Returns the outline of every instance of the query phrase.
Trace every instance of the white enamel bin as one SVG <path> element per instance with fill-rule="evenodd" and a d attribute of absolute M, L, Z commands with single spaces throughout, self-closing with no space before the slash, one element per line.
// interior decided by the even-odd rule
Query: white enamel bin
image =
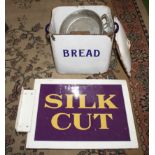
<path fill-rule="evenodd" d="M 59 34 L 60 28 L 62 23 L 66 18 L 68 16 L 72 13 L 78 10 L 89 10 L 93 11 L 100 17 L 105 14 L 112 19 L 111 11 L 109 7 L 105 6 L 60 6 L 62 7 L 57 7 L 52 10 L 52 17 L 49 28 L 51 45 L 52 46 L 53 54 L 55 65 L 57 72 L 62 73 L 69 74 L 73 73 L 74 74 L 82 74 L 103 73 L 107 71 L 109 67 L 112 47 L 113 41 L 114 36 L 110 37 L 107 35 L 100 34 L 98 35 L 90 35 L 92 34 L 84 35 L 79 35 L 69 34 L 65 35 Z M 131 65 L 131 60 L 129 51 L 130 43 L 126 36 L 125 32 L 119 20 L 115 16 L 114 21 L 116 20 L 119 26 L 119 30 L 116 36 L 116 41 L 118 44 L 119 52 L 121 60 L 122 60 L 127 73 L 130 75 Z"/>

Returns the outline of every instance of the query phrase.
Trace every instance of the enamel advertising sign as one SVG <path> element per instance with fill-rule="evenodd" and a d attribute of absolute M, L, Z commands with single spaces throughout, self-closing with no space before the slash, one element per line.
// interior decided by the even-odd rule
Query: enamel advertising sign
<path fill-rule="evenodd" d="M 134 148 L 138 147 L 137 139 L 136 134 L 130 101 L 126 82 L 122 80 L 35 80 L 35 97 L 33 110 L 33 114 L 30 133 L 28 132 L 27 144 L 27 148 L 86 148 Z"/>

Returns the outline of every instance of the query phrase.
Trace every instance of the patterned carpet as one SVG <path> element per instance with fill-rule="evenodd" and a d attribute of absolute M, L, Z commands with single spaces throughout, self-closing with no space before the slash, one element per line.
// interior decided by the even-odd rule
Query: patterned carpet
<path fill-rule="evenodd" d="M 6 154 L 9 155 L 148 155 L 148 138 L 149 134 L 148 127 L 148 116 L 149 112 L 148 99 L 148 66 L 149 68 L 148 59 L 148 33 L 144 25 L 142 18 L 135 0 L 113 0 L 112 2 L 109 0 L 53 0 L 6 0 L 6 22 L 9 28 L 9 29 L 6 33 Z M 139 144 L 139 149 L 122 150 L 51 150 L 29 150 L 25 148 L 26 140 L 26 134 L 16 133 L 15 128 L 15 122 L 19 100 L 21 89 L 22 87 L 32 89 L 35 78 L 70 78 L 107 79 L 126 79 L 129 85 L 133 109 Z M 61 5 L 80 5 L 86 4 L 95 5 L 97 4 L 110 6 L 113 10 L 114 14 L 117 15 L 123 24 L 132 45 L 131 47 L 132 67 L 132 75 L 130 79 L 125 74 L 115 52 L 115 47 L 113 47 L 110 67 L 108 72 L 103 74 L 85 75 L 63 75 L 56 73 L 52 57 L 50 44 L 46 37 L 44 29 L 45 25 L 50 21 L 52 8 Z"/>

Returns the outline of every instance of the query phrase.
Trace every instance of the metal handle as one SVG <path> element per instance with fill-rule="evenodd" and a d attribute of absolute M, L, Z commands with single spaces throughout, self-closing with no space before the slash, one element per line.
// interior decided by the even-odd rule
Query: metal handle
<path fill-rule="evenodd" d="M 105 21 L 107 22 L 103 23 L 103 28 L 106 29 L 109 25 L 109 20 L 107 15 L 105 14 L 104 13 L 101 17 L 102 22 L 105 18 Z"/>
<path fill-rule="evenodd" d="M 49 23 L 45 26 L 46 38 L 49 42 L 50 36 L 49 28 L 50 24 L 50 23 Z"/>
<path fill-rule="evenodd" d="M 45 30 L 46 34 L 49 34 L 49 29 L 50 23 L 49 23 L 45 26 Z"/>
<path fill-rule="evenodd" d="M 101 17 L 102 22 L 104 19 L 105 21 L 105 23 L 103 22 L 103 26 L 104 32 L 107 32 L 104 34 L 111 35 L 114 33 L 117 33 L 119 30 L 119 25 L 115 22 L 112 21 L 114 20 L 110 17 L 109 17 L 105 14 L 104 13 Z"/>
<path fill-rule="evenodd" d="M 55 40 L 55 39 L 54 35 L 50 33 L 49 29 L 50 25 L 50 23 L 48 23 L 45 27 L 46 37 L 48 41 L 50 39 L 50 35 L 52 39 Z"/>

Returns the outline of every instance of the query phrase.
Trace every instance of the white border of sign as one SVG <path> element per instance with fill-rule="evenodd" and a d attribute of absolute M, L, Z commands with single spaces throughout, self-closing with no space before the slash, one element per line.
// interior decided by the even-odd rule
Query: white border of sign
<path fill-rule="evenodd" d="M 133 116 L 129 94 L 127 84 L 125 80 L 97 80 L 91 79 L 93 80 L 83 79 L 36 79 L 35 82 L 34 89 L 36 93 L 35 96 L 35 101 L 33 111 L 32 121 L 31 128 L 30 132 L 28 132 L 26 148 L 30 148 L 55 149 L 105 149 L 134 148 L 138 148 L 138 144 L 135 127 Z M 126 111 L 129 130 L 131 140 L 129 141 L 117 141 L 119 142 L 113 141 L 34 141 L 37 114 L 38 110 L 39 99 L 40 87 L 41 84 L 86 84 L 90 85 L 95 84 L 114 84 L 112 85 L 118 84 L 122 85 L 124 99 L 125 103 L 125 107 Z"/>

